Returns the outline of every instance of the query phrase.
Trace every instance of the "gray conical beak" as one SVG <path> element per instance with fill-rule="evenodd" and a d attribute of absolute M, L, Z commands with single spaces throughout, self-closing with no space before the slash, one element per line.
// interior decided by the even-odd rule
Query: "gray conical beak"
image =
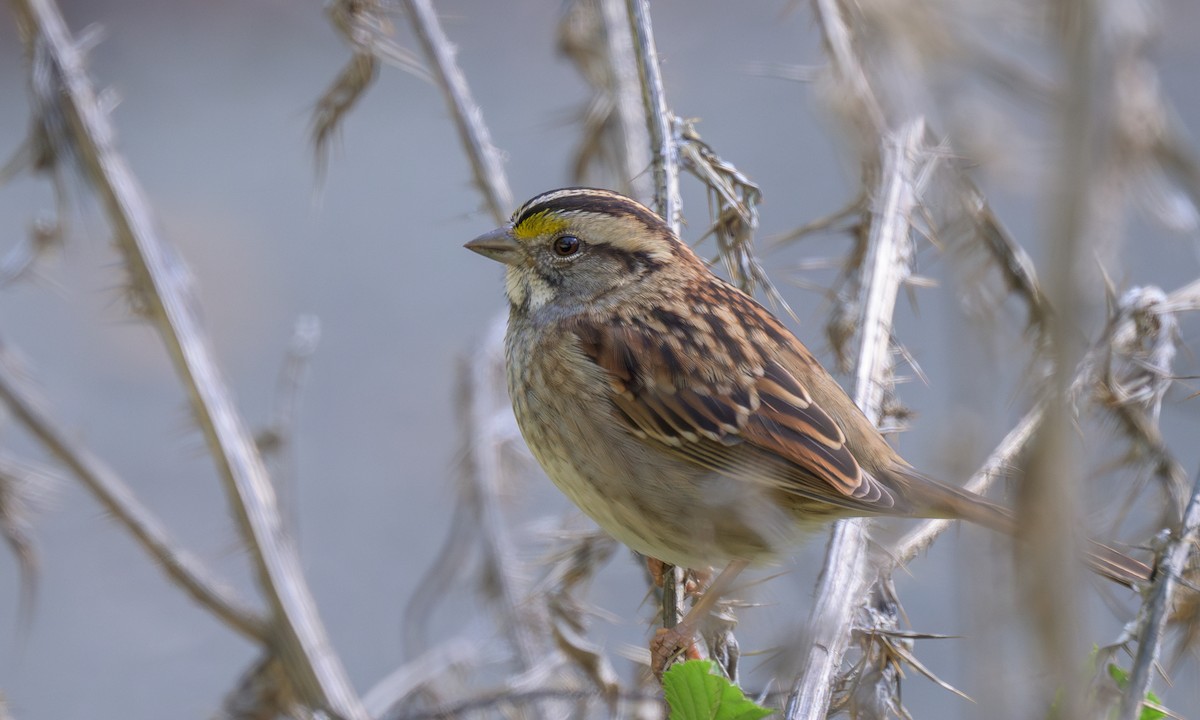
<path fill-rule="evenodd" d="M 506 225 L 478 237 L 463 246 L 468 249 L 494 260 L 509 265 L 517 263 L 520 257 L 521 245 L 511 236 L 511 227 Z"/>

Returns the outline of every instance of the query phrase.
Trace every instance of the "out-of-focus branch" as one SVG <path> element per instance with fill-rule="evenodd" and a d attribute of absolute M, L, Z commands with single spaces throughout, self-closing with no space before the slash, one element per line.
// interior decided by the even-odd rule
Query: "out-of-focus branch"
<path fill-rule="evenodd" d="M 403 702 L 427 684 L 455 666 L 472 661 L 479 653 L 478 644 L 465 638 L 456 638 L 421 653 L 390 673 L 364 695 L 364 704 L 370 717 L 382 719 L 405 713 Z"/>
<path fill-rule="evenodd" d="M 512 208 L 513 200 L 503 168 L 501 152 L 491 143 L 489 130 L 483 120 L 482 111 L 473 99 L 465 77 L 455 60 L 456 50 L 444 33 L 430 0 L 403 0 L 414 31 L 421 44 L 435 80 L 442 91 L 458 130 L 460 140 L 471 164 L 477 186 L 484 195 L 489 210 L 497 223 L 503 222 Z"/>
<path fill-rule="evenodd" d="M 290 445 L 299 409 L 299 402 L 311 361 L 319 343 L 321 334 L 320 323 L 317 317 L 312 315 L 303 315 L 296 319 L 292 336 L 278 380 L 275 402 L 270 425 L 259 434 L 257 443 L 265 454 Z"/>
<path fill-rule="evenodd" d="M 633 196 L 646 196 L 651 184 L 645 172 L 651 165 L 651 144 L 648 126 L 641 111 L 639 71 L 633 48 L 633 38 L 629 32 L 628 18 L 622 7 L 622 0 L 599 0 L 612 79 L 612 96 L 616 102 L 614 110 L 619 128 L 622 151 L 618 153 L 620 169 Z"/>
<path fill-rule="evenodd" d="M 589 681 L 609 698 L 615 697 L 621 689 L 619 676 L 602 647 L 589 639 L 586 634 L 588 617 L 594 613 L 579 594 L 613 553 L 617 545 L 616 541 L 604 531 L 594 528 L 581 533 L 559 538 L 554 546 L 563 548 L 549 558 L 550 567 L 543 583 L 548 589 L 547 603 L 552 626 L 551 632 L 555 645 Z"/>
<path fill-rule="evenodd" d="M 1038 280 L 1032 259 L 1020 244 L 1016 242 L 993 211 L 987 199 L 975 184 L 961 161 L 951 160 L 945 164 L 953 175 L 952 184 L 958 201 L 974 226 L 975 236 L 986 251 L 1001 274 L 1008 289 L 1023 299 L 1028 306 L 1028 326 L 1041 330 L 1052 311 Z M 926 142 L 935 142 L 931 132 Z"/>
<path fill-rule="evenodd" d="M 1172 478 L 1181 468 L 1165 446 L 1157 427 L 1157 416 L 1162 400 L 1173 380 L 1171 362 L 1177 340 L 1177 313 L 1200 310 L 1200 285 L 1199 281 L 1165 294 L 1155 288 L 1134 288 L 1127 292 L 1113 309 L 1113 316 L 1104 333 L 1078 365 L 1070 385 L 1073 414 L 1078 413 L 1089 400 L 1127 420 L 1131 437 L 1145 445 L 1150 466 Z M 994 481 L 1011 468 L 1040 428 L 1044 418 L 1045 404 L 1040 402 L 1033 407 L 1004 438 L 964 487 L 974 493 L 985 493 Z M 907 533 L 891 548 L 890 558 L 895 565 L 905 564 L 930 545 L 936 537 L 954 522 L 949 520 L 926 520 Z"/>
<path fill-rule="evenodd" d="M 26 41 L 44 52 L 29 54 L 43 59 L 52 75 L 57 79 L 56 98 L 67 121 L 63 141 L 71 148 L 95 192 L 103 199 L 115 240 L 125 256 L 135 298 L 157 326 L 190 397 L 197 418 L 225 484 L 242 535 L 257 566 L 259 585 L 272 604 L 272 640 L 298 696 L 306 703 L 347 719 L 366 716 L 341 664 L 328 641 L 303 576 L 292 540 L 284 531 L 273 488 L 258 450 L 238 413 L 214 359 L 197 313 L 185 266 L 157 235 L 156 224 L 138 183 L 115 146 L 114 132 L 85 72 L 82 59 L 60 13 L 52 0 L 13 0 Z"/>
<path fill-rule="evenodd" d="M 51 417 L 40 400 L 33 395 L 14 367 L 8 350 L 0 350 L 0 398 L 14 415 L 46 449 L 75 474 L 117 521 L 124 525 L 138 542 L 177 584 L 229 626 L 252 640 L 266 642 L 269 637 L 268 621 L 214 577 L 198 558 L 177 546 L 163 525 L 113 470 L 87 449 L 72 441 Z"/>
<path fill-rule="evenodd" d="M 17 563 L 20 576 L 20 605 L 17 614 L 24 630 L 32 619 L 36 600 L 39 565 L 39 556 L 34 538 L 33 517 L 55 486 L 55 474 L 48 468 L 15 459 L 4 453 L 0 453 L 0 534 L 13 552 Z"/>
<path fill-rule="evenodd" d="M 268 651 L 258 658 L 245 670 L 235 686 L 225 697 L 217 717 L 227 720 L 249 720 L 285 717 L 310 718 L 315 715 L 297 703 L 278 657 Z"/>
<path fill-rule="evenodd" d="M 876 425 L 884 419 L 885 399 L 892 385 L 892 318 L 898 293 L 909 273 L 914 252 L 910 220 L 918 202 L 913 185 L 920 165 L 925 126 L 922 117 L 909 121 L 886 139 L 882 148 L 883 169 L 863 272 L 864 301 L 859 325 L 862 335 L 855 379 L 854 401 Z M 834 681 L 850 639 L 853 622 L 868 582 L 866 519 L 839 520 L 831 538 L 808 624 L 807 648 L 784 715 L 790 720 L 824 720 L 829 711 Z"/>
<path fill-rule="evenodd" d="M 575 0 L 568 3 L 559 26 L 559 50 L 574 62 L 594 92 L 582 117 L 582 140 L 576 153 L 572 172 L 573 182 L 591 183 L 593 165 L 606 164 L 612 174 L 616 188 L 644 202 L 650 202 L 651 177 L 647 171 L 651 165 L 651 148 L 627 13 L 624 0 Z"/>
<path fill-rule="evenodd" d="M 320 340 L 320 321 L 315 315 L 302 315 L 296 319 L 293 332 L 278 379 L 274 405 L 270 424 L 255 435 L 256 445 L 269 463 L 271 473 L 279 498 L 281 515 L 295 527 L 296 499 L 293 485 L 295 481 L 295 449 L 293 439 L 294 427 L 299 415 L 300 401 L 312 359 Z"/>
<path fill-rule="evenodd" d="M 543 687 L 519 692 L 501 691 L 486 692 L 475 696 L 460 699 L 450 704 L 426 710 L 406 711 L 387 716 L 384 720 L 440 720 L 444 718 L 466 717 L 475 712 L 492 711 L 492 716 L 503 716 L 527 705 L 547 701 L 574 702 L 605 698 L 598 690 L 590 689 Z M 613 699 L 630 703 L 651 703 L 661 710 L 661 694 L 648 692 L 624 692 Z M 622 717 L 617 714 L 611 714 L 615 717 Z"/>
<path fill-rule="evenodd" d="M 527 674 L 538 668 L 544 646 L 531 631 L 531 613 L 542 609 L 529 607 L 523 590 L 515 585 L 521 574 L 515 550 L 502 514 L 503 476 L 502 449 L 515 434 L 515 422 L 504 391 L 502 350 L 505 319 L 502 314 L 496 318 L 463 372 L 461 400 L 466 453 L 464 463 L 466 497 L 461 501 L 470 503 L 481 534 L 487 586 L 497 599 L 498 625 L 509 637 L 520 669 Z M 496 223 L 504 222 L 513 203 L 499 150 L 493 145 L 480 108 L 473 99 L 467 81 L 455 59 L 455 48 L 444 34 L 430 0 L 404 0 L 408 15 L 457 127 L 460 141 L 473 169 L 474 178 Z M 513 430 L 502 432 L 501 424 Z"/>
<path fill-rule="evenodd" d="M 520 669 L 526 673 L 536 667 L 545 653 L 544 645 L 530 627 L 545 628 L 550 624 L 542 609 L 526 602 L 527 590 L 516 585 L 524 574 L 502 513 L 504 488 L 504 449 L 518 434 L 504 382 L 503 336 L 505 331 L 505 322 L 493 322 L 487 334 L 471 354 L 463 369 L 460 396 L 460 426 L 464 428 L 465 454 L 463 462 L 465 500 L 473 507 L 481 536 L 487 586 L 496 597 L 498 615 L 497 624 L 508 637 L 514 649 Z"/>
<path fill-rule="evenodd" d="M 857 112 L 847 112 L 848 116 L 858 118 L 861 124 L 862 141 L 867 145 L 874 145 L 886 127 L 886 120 L 883 110 L 875 96 L 866 72 L 859 61 L 849 23 L 845 14 L 849 11 L 842 0 L 814 0 L 813 6 L 826 51 L 830 59 L 830 69 L 833 74 L 835 86 L 845 93 L 845 101 L 855 104 Z"/>
<path fill-rule="evenodd" d="M 1141 607 L 1138 651 L 1121 702 L 1118 718 L 1122 720 L 1136 720 L 1140 717 L 1145 698 L 1149 689 L 1153 670 L 1157 664 L 1172 603 L 1172 596 L 1200 534 L 1200 474 L 1198 472 L 1191 496 L 1179 525 L 1171 531 L 1171 535 L 1161 554 L 1155 572 L 1155 579 L 1146 603 Z"/>
<path fill-rule="evenodd" d="M 1031 444 L 1028 466 L 1019 488 L 1015 516 L 1025 542 L 1017 544 L 1019 589 L 1029 611 L 1027 618 L 1036 637 L 1042 670 L 1049 681 L 1042 694 L 1054 693 L 1062 719 L 1075 720 L 1084 717 L 1082 687 L 1074 668 L 1080 619 L 1077 517 L 1082 470 L 1079 453 L 1075 448 L 1075 432 L 1069 394 L 1073 370 L 1085 351 L 1078 334 L 1083 306 L 1081 269 L 1090 260 L 1089 219 L 1097 188 L 1093 176 L 1097 121 L 1092 88 L 1097 79 L 1095 57 L 1097 8 L 1094 3 L 1083 0 L 1060 4 L 1063 15 L 1061 45 L 1064 74 L 1057 129 L 1062 151 L 1053 166 L 1056 171 L 1044 195 L 1049 223 L 1046 242 L 1048 250 L 1047 295 L 1056 314 L 1049 326 L 1051 374 L 1045 388 L 1045 417 Z"/>

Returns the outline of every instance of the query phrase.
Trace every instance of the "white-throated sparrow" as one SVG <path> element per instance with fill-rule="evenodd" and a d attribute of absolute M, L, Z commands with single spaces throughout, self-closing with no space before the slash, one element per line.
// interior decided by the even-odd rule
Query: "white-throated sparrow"
<path fill-rule="evenodd" d="M 527 444 L 550 478 L 578 506 L 614 537 L 640 553 L 688 568 L 764 562 L 789 548 L 803 532 L 840 517 L 873 515 L 960 518 L 1011 533 L 1010 513 L 977 495 L 937 482 L 915 471 L 894 450 L 807 348 L 763 306 L 714 275 L 653 211 L 626 197 L 605 190 L 573 188 L 542 193 L 520 208 L 509 223 L 466 244 L 467 248 L 505 264 L 510 314 L 506 343 L 509 388 L 516 416 Z M 1088 560 L 1095 570 L 1126 585 L 1148 577 L 1147 567 L 1105 546 L 1093 545 Z"/>

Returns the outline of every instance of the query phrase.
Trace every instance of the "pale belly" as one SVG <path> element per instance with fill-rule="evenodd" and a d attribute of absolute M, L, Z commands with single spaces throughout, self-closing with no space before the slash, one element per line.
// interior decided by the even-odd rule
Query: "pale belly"
<path fill-rule="evenodd" d="M 510 396 L 526 443 L 548 476 L 571 501 L 613 537 L 637 552 L 680 566 L 696 568 L 722 565 L 733 559 L 745 559 L 757 564 L 769 562 L 793 547 L 801 534 L 794 518 L 754 485 L 709 472 L 636 438 L 615 419 L 609 398 L 592 391 L 607 389 L 607 383 L 582 373 L 601 372 L 580 354 L 563 352 L 532 363 L 515 355 L 532 349 L 510 336 L 508 340 Z"/>

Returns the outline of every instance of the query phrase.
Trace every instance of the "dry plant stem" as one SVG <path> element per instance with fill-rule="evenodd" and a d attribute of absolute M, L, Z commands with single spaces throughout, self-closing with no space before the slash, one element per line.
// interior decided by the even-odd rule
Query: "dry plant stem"
<path fill-rule="evenodd" d="M 23 388 L 6 358 L 0 357 L 0 397 L 18 421 L 28 429 L 46 449 L 75 474 L 106 508 L 134 537 L 175 582 L 183 588 L 198 602 L 231 627 L 251 640 L 266 642 L 269 637 L 268 622 L 223 583 L 216 579 L 197 557 L 178 548 L 163 525 L 111 468 L 85 448 L 71 440 L 45 410 L 42 403 Z"/>
<path fill-rule="evenodd" d="M 679 179 L 679 153 L 671 114 L 667 105 L 659 60 L 651 24 L 648 0 L 627 0 L 627 10 L 637 63 L 647 127 L 653 152 L 654 205 L 656 210 L 667 222 L 676 236 L 681 236 L 682 208 Z M 685 591 L 683 570 L 666 565 L 662 596 L 662 619 L 664 628 L 675 627 L 683 617 Z"/>
<path fill-rule="evenodd" d="M 1138 649 L 1121 702 L 1118 720 L 1138 720 L 1146 695 L 1150 688 L 1152 672 L 1157 664 L 1169 617 L 1174 590 L 1200 534 L 1200 474 L 1198 472 L 1191 496 L 1179 527 L 1174 531 L 1156 569 L 1154 583 L 1142 608 Z"/>
<path fill-rule="evenodd" d="M 302 573 L 299 558 L 279 516 L 275 493 L 261 458 L 238 413 L 216 365 L 186 285 L 186 273 L 156 234 L 154 218 L 133 175 L 113 145 L 114 132 L 94 93 L 75 44 L 57 7 L 49 0 L 13 0 L 20 20 L 29 32 L 30 42 L 44 44 L 61 84 L 60 95 L 74 148 L 93 189 L 103 199 L 115 239 L 126 256 L 128 268 L 174 361 L 226 486 L 241 533 L 257 566 L 259 584 L 272 606 L 272 645 L 279 654 L 297 694 L 305 702 L 343 718 L 362 718 L 366 715 L 324 631 Z"/>
<path fill-rule="evenodd" d="M 477 183 L 495 220 L 499 223 L 505 220 L 513 205 L 513 200 L 504 171 L 500 152 L 492 143 L 480 109 L 473 99 L 465 77 L 455 61 L 455 49 L 444 33 L 430 0 L 403 0 L 414 32 L 420 42 L 437 84 L 441 88 L 457 127 L 460 139 L 467 153 Z"/>
<path fill-rule="evenodd" d="M 682 208 L 679 179 L 679 155 L 673 118 L 666 101 L 661 70 L 651 24 L 648 0 L 627 0 L 627 7 L 637 61 L 643 101 L 653 154 L 653 168 L 655 208 L 666 221 L 677 236 L 681 236 Z"/>
<path fill-rule="evenodd" d="M 862 331 L 854 394 L 854 400 L 876 425 L 882 420 L 884 399 L 891 384 L 891 329 L 896 297 L 909 273 L 914 250 L 909 219 L 917 204 L 913 185 L 925 130 L 924 119 L 918 118 L 908 122 L 884 141 L 882 184 L 877 195 L 879 206 L 873 217 L 867 255 L 863 265 L 864 302 L 859 326 Z M 850 639 L 853 619 L 868 583 L 866 519 L 840 520 L 833 531 L 808 624 L 808 647 L 786 708 L 787 720 L 823 720 L 828 715 L 833 682 Z"/>

